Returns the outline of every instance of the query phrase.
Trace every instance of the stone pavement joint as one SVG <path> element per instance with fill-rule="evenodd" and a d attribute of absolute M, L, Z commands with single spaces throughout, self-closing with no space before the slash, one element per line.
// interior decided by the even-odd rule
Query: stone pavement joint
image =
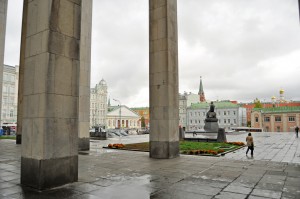
<path fill-rule="evenodd" d="M 79 156 L 79 178 L 78 182 L 53 189 L 40 192 L 20 185 L 20 155 L 21 147 L 10 140 L 0 140 L 0 198 L 69 198 L 73 199 L 108 198 L 140 199 L 147 198 L 155 199 L 208 198 L 239 198 L 257 199 L 276 198 L 300 198 L 300 166 L 294 154 L 299 154 L 299 141 L 294 139 L 293 134 L 254 134 L 256 149 L 253 159 L 247 159 L 244 148 L 231 154 L 227 154 L 223 157 L 213 157 L 182 155 L 178 158 L 172 159 L 149 159 L 149 153 L 105 149 L 101 147 L 111 143 L 128 143 L 144 141 L 148 139 L 148 135 L 115 138 L 103 141 L 91 141 L 91 150 Z M 272 152 L 273 147 L 279 147 L 286 148 L 285 154 L 292 149 L 296 148 L 292 159 L 287 162 L 278 159 L 276 154 Z M 242 141 L 245 135 L 228 135 L 229 141 Z M 272 154 L 272 158 L 266 158 L 267 154 Z M 259 156 L 263 151 L 266 155 Z M 267 147 L 262 143 L 268 143 Z M 285 144 L 284 140 L 290 144 Z"/>

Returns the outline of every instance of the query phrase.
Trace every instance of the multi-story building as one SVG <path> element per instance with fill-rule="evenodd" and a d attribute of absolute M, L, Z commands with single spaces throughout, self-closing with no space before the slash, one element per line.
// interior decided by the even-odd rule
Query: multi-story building
<path fill-rule="evenodd" d="M 2 92 L 2 111 L 1 126 L 16 126 L 17 119 L 17 115 L 18 95 L 18 86 L 19 68 L 18 66 L 14 66 L 4 65 L 3 72 L 3 79 L 2 83 L 3 87 Z"/>
<path fill-rule="evenodd" d="M 186 129 L 187 125 L 187 108 L 192 105 L 191 104 L 200 102 L 199 101 L 199 95 L 191 93 L 184 92 L 184 94 L 179 94 L 179 125 L 184 129 Z"/>
<path fill-rule="evenodd" d="M 246 123 L 246 109 L 240 106 L 229 101 L 216 101 L 215 103 L 214 101 L 216 116 L 217 114 L 218 123 L 220 128 L 224 128 L 229 129 L 232 127 L 237 127 L 244 126 Z M 209 111 L 210 103 L 206 102 L 199 102 L 201 103 L 196 103 L 187 108 L 187 131 L 194 131 L 201 130 L 203 129 L 205 124 L 206 114 Z"/>
<path fill-rule="evenodd" d="M 149 120 L 150 117 L 149 112 L 149 107 L 138 107 L 134 108 L 131 108 L 131 110 L 135 111 L 139 116 L 140 114 L 141 119 L 140 117 L 141 126 L 142 124 L 142 116 L 144 119 L 145 123 L 145 127 L 147 128 L 151 127 L 148 125 L 150 125 Z"/>
<path fill-rule="evenodd" d="M 300 106 L 300 101 L 289 101 L 285 99 L 284 95 L 284 91 L 285 90 L 281 89 L 279 91 L 279 97 L 272 96 L 271 99 L 271 101 L 267 102 L 265 100 L 261 101 L 260 102 L 262 106 L 262 108 L 282 107 L 293 107 Z M 240 103 L 240 105 L 247 109 L 247 122 L 250 126 L 251 122 L 251 114 L 252 110 L 255 106 L 255 103 L 251 103 Z"/>
<path fill-rule="evenodd" d="M 106 127 L 106 123 L 107 109 L 108 109 L 107 104 L 107 85 L 104 79 L 103 79 L 93 88 L 91 88 L 90 93 L 90 126 L 97 126 Z"/>
<path fill-rule="evenodd" d="M 120 106 L 111 106 L 111 111 L 107 113 L 107 127 L 108 129 L 123 128 L 136 128 L 140 129 L 141 128 L 141 124 L 140 120 L 141 116 L 137 114 L 137 113 L 126 106 L 122 105 Z"/>
<path fill-rule="evenodd" d="M 255 128 L 262 128 L 264 131 L 269 132 L 289 132 L 294 131 L 295 126 L 300 126 L 300 106 L 296 106 L 290 107 L 286 106 L 288 107 L 280 107 L 262 108 L 258 109 L 258 108 L 253 109 L 251 113 L 251 126 Z"/>

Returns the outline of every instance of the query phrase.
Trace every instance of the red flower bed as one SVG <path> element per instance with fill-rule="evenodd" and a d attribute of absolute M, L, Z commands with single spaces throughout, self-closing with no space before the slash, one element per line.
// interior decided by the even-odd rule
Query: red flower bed
<path fill-rule="evenodd" d="M 124 145 L 120 143 L 121 144 L 116 143 L 118 144 L 108 144 L 108 148 L 116 148 L 116 149 L 120 148 L 124 148 Z"/>

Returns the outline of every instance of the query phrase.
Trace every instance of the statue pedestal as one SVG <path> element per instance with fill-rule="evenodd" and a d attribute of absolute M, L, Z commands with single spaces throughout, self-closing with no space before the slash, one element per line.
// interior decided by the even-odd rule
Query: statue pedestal
<path fill-rule="evenodd" d="M 217 141 L 218 142 L 227 142 L 225 131 L 225 129 L 223 128 L 219 128 L 218 132 Z"/>
<path fill-rule="evenodd" d="M 214 118 L 208 118 L 206 119 L 205 120 L 205 124 L 204 128 L 205 132 L 212 133 L 217 133 L 219 129 L 218 123 L 218 119 Z"/>

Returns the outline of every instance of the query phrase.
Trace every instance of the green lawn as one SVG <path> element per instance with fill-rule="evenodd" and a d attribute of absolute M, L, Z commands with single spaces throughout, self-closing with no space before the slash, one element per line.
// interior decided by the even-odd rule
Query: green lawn
<path fill-rule="evenodd" d="M 213 154 L 226 152 L 226 151 L 235 149 L 241 147 L 239 146 L 234 144 L 226 143 L 218 143 L 198 142 L 193 142 L 184 141 L 180 142 L 180 149 L 181 153 L 186 154 Z M 149 142 L 142 142 L 144 143 L 125 144 L 123 149 L 131 150 L 148 151 L 149 151 Z"/>
<path fill-rule="evenodd" d="M 16 137 L 14 136 L 0 136 L 0 139 L 9 139 L 16 140 Z"/>

